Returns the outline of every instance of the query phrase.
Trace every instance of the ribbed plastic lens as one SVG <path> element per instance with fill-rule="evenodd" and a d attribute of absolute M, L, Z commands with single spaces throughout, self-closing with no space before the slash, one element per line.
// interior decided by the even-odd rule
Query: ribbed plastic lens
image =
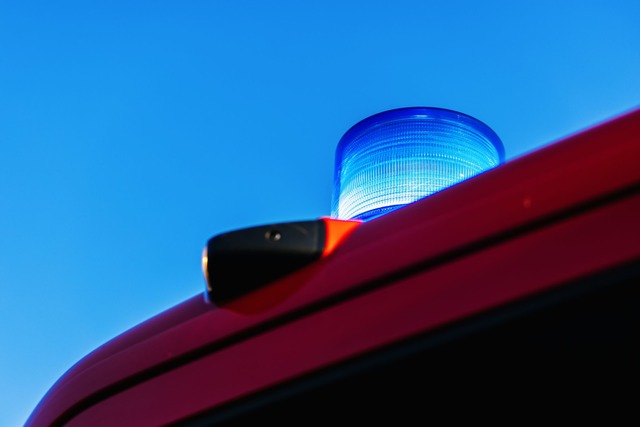
<path fill-rule="evenodd" d="M 337 146 L 332 207 L 332 216 L 341 219 L 355 219 L 368 220 L 432 194 L 496 166 L 504 161 L 504 148 L 498 136 L 485 124 L 467 115 L 449 110 L 426 107 L 414 107 L 386 111 L 364 119 L 346 132 Z"/>

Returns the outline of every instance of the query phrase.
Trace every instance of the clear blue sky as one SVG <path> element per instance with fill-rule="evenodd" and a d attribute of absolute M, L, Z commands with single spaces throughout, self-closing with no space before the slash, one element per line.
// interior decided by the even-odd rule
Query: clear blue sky
<path fill-rule="evenodd" d="M 0 344 L 0 426 L 20 426 L 52 384 L 71 366 L 90 351 L 134 325 L 204 290 L 199 258 L 206 240 L 217 233 L 264 223 L 315 218 L 329 214 L 334 152 L 339 139 L 350 126 L 373 113 L 406 106 L 432 106 L 456 110 L 476 117 L 492 127 L 502 139 L 509 160 L 640 105 L 640 1 L 617 1 L 319 1 L 34 1 L 0 0 Z"/>

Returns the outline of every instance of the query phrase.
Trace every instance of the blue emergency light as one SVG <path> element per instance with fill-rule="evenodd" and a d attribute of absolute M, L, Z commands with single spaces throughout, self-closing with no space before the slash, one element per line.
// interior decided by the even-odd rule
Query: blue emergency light
<path fill-rule="evenodd" d="M 410 107 L 391 110 L 376 114 L 361 121 L 349 129 L 340 140 L 336 152 L 336 157 L 332 209 L 332 218 L 349 219 L 369 220 L 444 189 L 503 163 L 505 155 L 503 145 L 496 133 L 486 125 L 473 117 L 451 110 L 429 107 Z"/>

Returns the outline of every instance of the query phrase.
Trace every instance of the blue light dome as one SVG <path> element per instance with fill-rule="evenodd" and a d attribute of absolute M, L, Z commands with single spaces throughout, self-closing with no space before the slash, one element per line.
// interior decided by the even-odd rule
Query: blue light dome
<path fill-rule="evenodd" d="M 331 215 L 335 218 L 369 220 L 444 189 L 503 163 L 505 155 L 503 145 L 496 133 L 486 125 L 473 117 L 451 110 L 428 107 L 410 107 L 391 110 L 376 114 L 361 121 L 348 130 L 340 140 L 336 152 L 334 183 Z"/>

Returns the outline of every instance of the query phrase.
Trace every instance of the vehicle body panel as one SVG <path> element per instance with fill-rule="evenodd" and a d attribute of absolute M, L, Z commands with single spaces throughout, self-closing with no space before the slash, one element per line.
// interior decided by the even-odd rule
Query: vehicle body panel
<path fill-rule="evenodd" d="M 640 260 L 640 201 L 640 110 L 633 111 L 505 164 L 434 195 L 359 226 L 333 253 L 304 269 L 224 306 L 216 307 L 198 295 L 119 336 L 80 361 L 55 384 L 26 423 L 31 426 L 67 425 L 160 425 L 184 418 L 419 334 L 424 334 L 477 314 L 602 271 Z"/>

